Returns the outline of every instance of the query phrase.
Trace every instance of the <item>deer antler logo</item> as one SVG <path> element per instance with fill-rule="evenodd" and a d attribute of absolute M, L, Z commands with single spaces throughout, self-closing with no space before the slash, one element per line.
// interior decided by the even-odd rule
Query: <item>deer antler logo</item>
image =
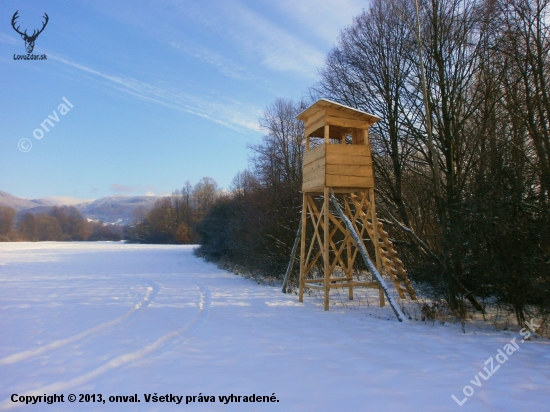
<path fill-rule="evenodd" d="M 43 31 L 47 24 L 49 20 L 48 14 L 44 13 L 45 20 L 41 29 L 39 30 L 34 30 L 32 35 L 30 37 L 27 33 L 26 29 L 23 33 L 19 29 L 20 26 L 15 26 L 18 15 L 18 11 L 16 11 L 13 16 L 11 22 L 14 29 L 17 33 L 21 35 L 22 38 L 25 42 L 25 46 L 28 54 L 33 52 L 35 42 L 39 34 Z"/>

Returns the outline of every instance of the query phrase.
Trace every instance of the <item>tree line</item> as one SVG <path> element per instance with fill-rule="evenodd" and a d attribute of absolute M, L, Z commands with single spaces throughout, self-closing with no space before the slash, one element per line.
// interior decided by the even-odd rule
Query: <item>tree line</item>
<path fill-rule="evenodd" d="M 0 241 L 89 241 L 108 240 L 115 241 L 124 240 L 134 243 L 169 244 L 196 244 L 199 240 L 196 227 L 208 213 L 216 201 L 226 195 L 224 190 L 220 189 L 216 181 L 209 177 L 204 177 L 194 186 L 187 180 L 182 189 L 174 191 L 171 195 L 158 199 L 150 210 L 136 208 L 133 224 L 122 226 L 87 220 L 75 206 L 54 206 L 47 212 L 37 213 L 25 213 L 20 219 L 16 219 L 17 211 L 13 208 L 0 206 Z"/>
<path fill-rule="evenodd" d="M 136 223 L 128 229 L 127 241 L 138 243 L 169 244 L 196 244 L 200 240 L 195 228 L 207 214 L 217 200 L 224 196 L 224 192 L 218 186 L 217 182 L 209 177 L 204 177 L 194 186 L 187 180 L 182 189 L 174 191 L 172 195 L 164 197 L 156 201 L 152 209 L 148 212 L 138 209 L 135 218 Z"/>
<path fill-rule="evenodd" d="M 108 225 L 101 222 L 88 221 L 75 206 L 54 206 L 49 211 L 36 214 L 29 212 L 24 214 L 20 220 L 16 223 L 16 210 L 10 207 L 0 206 L 0 241 L 96 241 L 103 240 L 118 241 L 124 238 L 124 228 L 120 226 Z"/>
<path fill-rule="evenodd" d="M 298 224 L 301 205 L 301 163 L 304 150 L 303 127 L 294 116 L 320 96 L 382 117 L 370 130 L 379 213 L 416 285 L 425 296 L 444 300 L 456 314 L 469 310 L 484 310 L 489 305 L 499 305 L 515 314 L 519 325 L 532 316 L 548 320 L 550 313 L 550 87 L 550 0 L 418 0 L 371 0 L 370 5 L 345 28 L 320 71 L 320 80 L 306 92 L 306 103 L 279 99 L 266 109 L 260 123 L 266 133 L 261 143 L 251 146 L 251 167 L 235 177 L 230 195 L 218 201 L 197 228 L 202 241 L 200 253 L 212 259 L 224 260 L 261 274 L 283 275 Z"/>

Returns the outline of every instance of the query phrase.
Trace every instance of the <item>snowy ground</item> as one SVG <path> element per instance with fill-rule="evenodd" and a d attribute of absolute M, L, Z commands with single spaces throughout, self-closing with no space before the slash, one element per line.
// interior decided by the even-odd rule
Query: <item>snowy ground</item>
<path fill-rule="evenodd" d="M 516 332 L 495 332 L 488 329 L 462 333 L 459 326 L 433 326 L 418 322 L 398 324 L 388 306 L 382 309 L 372 306 L 332 306 L 330 312 L 323 312 L 320 300 L 308 296 L 301 305 L 295 295 L 283 295 L 278 288 L 264 286 L 221 270 L 193 256 L 192 247 L 174 246 L 129 245 L 108 243 L 0 243 L 0 410 L 59 411 L 157 411 L 174 410 L 219 411 L 342 411 L 550 411 L 550 345 L 548 339 L 523 343 Z M 63 394 L 65 403 L 28 405 L 11 402 L 13 393 L 22 396 Z M 182 404 L 145 402 L 147 394 L 183 396 Z M 279 403 L 244 403 L 242 396 L 275 396 Z M 500 366 L 496 357 L 514 337 L 517 347 Z M 109 396 L 136 395 L 141 403 L 110 403 Z M 80 394 L 101 394 L 106 403 L 78 402 Z M 492 357 L 494 374 L 485 381 L 478 376 L 492 365 L 483 363 Z M 222 403 L 219 396 L 241 395 L 241 402 Z M 215 403 L 198 402 L 200 396 L 215 396 Z M 77 395 L 76 403 L 68 402 L 69 393 Z M 195 402 L 186 404 L 186 396 L 195 396 Z M 461 407 L 451 398 L 453 394 L 460 402 L 467 399 Z"/>

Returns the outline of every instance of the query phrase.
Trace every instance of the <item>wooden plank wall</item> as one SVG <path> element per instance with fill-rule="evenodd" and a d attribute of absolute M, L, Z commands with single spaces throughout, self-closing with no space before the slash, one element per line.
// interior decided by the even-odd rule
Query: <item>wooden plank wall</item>
<path fill-rule="evenodd" d="M 326 152 L 325 172 L 326 174 L 325 183 L 327 187 L 374 188 L 374 180 L 370 147 L 366 145 L 327 145 Z"/>
<path fill-rule="evenodd" d="M 322 190 L 325 184 L 325 151 L 326 145 L 322 144 L 307 152 L 304 157 L 303 177 L 302 192 L 308 192 Z"/>
<path fill-rule="evenodd" d="M 365 189 L 374 187 L 374 181 L 370 146 L 364 145 L 322 144 L 306 153 L 304 159 L 302 191 L 307 192 L 320 192 L 324 187 L 343 188 L 363 188 Z"/>

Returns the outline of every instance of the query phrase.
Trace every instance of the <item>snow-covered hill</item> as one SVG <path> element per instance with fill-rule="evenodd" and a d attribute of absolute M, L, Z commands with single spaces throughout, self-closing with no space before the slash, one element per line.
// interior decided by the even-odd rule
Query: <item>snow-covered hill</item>
<path fill-rule="evenodd" d="M 295 295 L 283 295 L 278 288 L 264 286 L 221 270 L 195 257 L 190 246 L 132 245 L 116 243 L 0 243 L 0 282 L 2 289 L 0 328 L 0 410 L 67 411 L 322 411 L 547 411 L 550 404 L 550 345 L 547 340 L 523 341 L 515 331 L 495 332 L 488 328 L 469 327 L 464 335 L 459 325 L 433 326 L 421 322 L 397 323 L 389 306 L 379 309 L 376 294 L 358 294 L 352 303 L 334 293 L 329 313 L 323 311 L 321 300 L 307 294 L 302 305 Z M 64 403 L 24 405 L 25 396 L 37 396 L 63 394 Z M 67 401 L 70 394 L 76 395 L 76 404 Z M 255 402 L 247 402 L 253 394 Z"/>
<path fill-rule="evenodd" d="M 55 204 L 50 201 L 43 199 L 34 199 L 30 200 L 16 197 L 8 193 L 0 191 L 0 206 L 11 207 L 19 211 L 32 208 L 46 206 L 51 206 Z"/>
<path fill-rule="evenodd" d="M 135 196 L 131 197 L 119 195 L 115 196 L 107 197 L 82 203 L 76 205 L 80 212 L 88 219 L 102 221 L 106 223 L 124 225 L 133 223 L 139 209 L 142 214 L 149 211 L 160 197 L 156 196 Z M 12 207 L 18 211 L 18 220 L 26 213 L 47 213 L 55 205 L 63 205 L 63 202 L 55 201 L 48 199 L 34 199 L 30 200 L 16 197 L 8 193 L 0 191 L 0 206 Z"/>
<path fill-rule="evenodd" d="M 134 222 L 139 208 L 143 214 L 151 209 L 159 197 L 155 196 L 136 196 L 132 197 L 122 196 L 113 196 L 99 199 L 89 202 L 78 204 L 76 206 L 85 217 L 95 220 L 100 220 L 106 223 L 119 224 L 130 224 Z"/>

